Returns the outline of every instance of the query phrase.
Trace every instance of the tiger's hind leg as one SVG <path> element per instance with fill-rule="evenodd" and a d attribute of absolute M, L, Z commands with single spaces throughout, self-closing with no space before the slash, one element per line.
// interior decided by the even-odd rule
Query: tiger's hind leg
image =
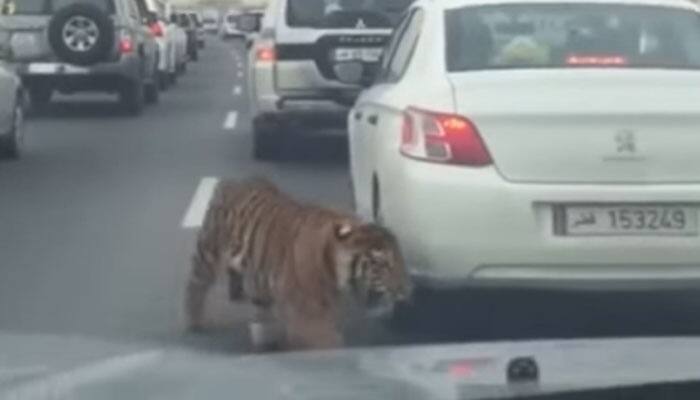
<path fill-rule="evenodd" d="M 255 314 L 253 318 L 249 323 L 249 329 L 250 339 L 253 349 L 258 352 L 262 352 L 279 350 L 283 343 L 283 333 L 281 326 L 272 309 L 269 305 L 255 305 Z"/>
<path fill-rule="evenodd" d="M 204 309 L 207 295 L 216 280 L 217 271 L 216 270 L 217 266 L 213 257 L 207 255 L 204 251 L 199 250 L 192 256 L 192 267 L 186 290 L 185 310 L 187 319 L 187 328 L 191 331 L 200 331 L 203 329 Z"/>

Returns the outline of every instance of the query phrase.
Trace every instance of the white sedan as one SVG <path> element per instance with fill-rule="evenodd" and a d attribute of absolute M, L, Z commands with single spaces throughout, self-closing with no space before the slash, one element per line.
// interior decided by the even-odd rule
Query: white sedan
<path fill-rule="evenodd" d="M 397 28 L 375 82 L 361 94 L 349 116 L 351 170 L 356 208 L 367 219 L 381 221 L 398 235 L 416 283 L 430 287 L 509 286 L 570 288 L 646 288 L 700 286 L 700 242 L 698 220 L 700 196 L 700 10 L 686 0 L 418 0 Z M 344 70 L 357 72 L 356 64 Z"/>

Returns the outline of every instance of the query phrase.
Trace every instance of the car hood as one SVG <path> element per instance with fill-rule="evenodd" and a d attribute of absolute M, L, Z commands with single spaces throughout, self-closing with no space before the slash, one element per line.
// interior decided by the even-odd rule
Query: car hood
<path fill-rule="evenodd" d="M 211 399 L 215 398 L 258 399 L 456 399 L 507 398 L 522 395 L 524 391 L 541 393 L 700 379 L 696 361 L 700 358 L 700 339 L 687 338 L 579 340 L 416 346 L 260 355 L 241 355 L 199 352 L 180 348 L 157 348 L 105 342 L 78 337 L 0 334 L 0 399 L 43 399 L 48 398 L 93 399 Z M 510 361 L 519 357 L 532 357 L 537 361 L 541 381 L 535 385 L 508 385 L 505 372 Z"/>

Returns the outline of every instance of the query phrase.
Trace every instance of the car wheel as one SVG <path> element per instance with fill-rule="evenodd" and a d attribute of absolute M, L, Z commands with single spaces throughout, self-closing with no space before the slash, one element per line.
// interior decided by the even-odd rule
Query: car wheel
<path fill-rule="evenodd" d="M 84 2 L 79 2 L 59 9 L 52 17 L 48 25 L 48 39 L 51 47 L 60 60 L 79 65 L 90 65 L 104 60 L 112 49 L 115 41 L 115 30 L 113 20 L 100 7 Z"/>
<path fill-rule="evenodd" d="M 50 103 L 53 91 L 50 87 L 42 86 L 37 86 L 29 88 L 29 98 L 32 110 L 35 113 L 40 113 L 45 111 Z"/>
<path fill-rule="evenodd" d="M 159 71 L 157 75 L 158 87 L 160 91 L 165 91 L 170 87 L 171 81 L 170 77 L 170 73 L 166 72 L 161 72 Z"/>
<path fill-rule="evenodd" d="M 21 156 L 24 145 L 24 118 L 23 105 L 20 97 L 18 98 L 14 106 L 13 115 L 13 120 L 11 130 L 5 135 L 0 137 L 0 153 L 4 158 L 17 159 Z"/>
<path fill-rule="evenodd" d="M 121 104 L 124 110 L 129 114 L 135 116 L 140 115 L 143 111 L 145 99 L 144 90 L 144 86 L 141 80 L 135 81 L 127 81 L 123 88 L 120 89 L 119 95 Z"/>
<path fill-rule="evenodd" d="M 153 82 L 145 84 L 144 90 L 145 100 L 146 104 L 155 104 L 159 102 L 161 80 L 164 80 L 160 72 L 156 70 L 153 74 Z"/>
<path fill-rule="evenodd" d="M 194 61 L 198 61 L 199 57 L 198 55 L 198 51 L 196 50 L 192 53 L 191 58 L 191 60 Z"/>
<path fill-rule="evenodd" d="M 279 158 L 280 153 L 278 125 L 265 120 L 255 119 L 253 123 L 253 155 L 254 159 L 263 161 L 266 160 L 273 160 Z"/>

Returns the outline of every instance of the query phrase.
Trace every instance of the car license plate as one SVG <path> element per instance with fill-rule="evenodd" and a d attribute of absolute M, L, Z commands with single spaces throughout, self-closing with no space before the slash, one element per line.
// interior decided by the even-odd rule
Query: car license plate
<path fill-rule="evenodd" d="M 381 48 L 339 48 L 335 50 L 335 61 L 352 61 L 375 62 L 379 61 L 381 57 L 383 49 Z"/>
<path fill-rule="evenodd" d="M 12 51 L 14 57 L 20 59 L 34 56 L 40 52 L 40 45 L 38 36 L 34 33 L 24 32 L 17 32 L 12 35 L 10 42 L 10 44 Z"/>
<path fill-rule="evenodd" d="M 676 205 L 640 205 L 580 206 L 565 206 L 565 227 L 567 235 L 576 236 L 692 236 L 698 234 L 697 221 L 698 211 L 696 207 Z"/>
<path fill-rule="evenodd" d="M 58 63 L 31 63 L 27 66 L 29 74 L 86 74 L 90 71 L 87 68 L 75 66 L 74 65 Z"/>

